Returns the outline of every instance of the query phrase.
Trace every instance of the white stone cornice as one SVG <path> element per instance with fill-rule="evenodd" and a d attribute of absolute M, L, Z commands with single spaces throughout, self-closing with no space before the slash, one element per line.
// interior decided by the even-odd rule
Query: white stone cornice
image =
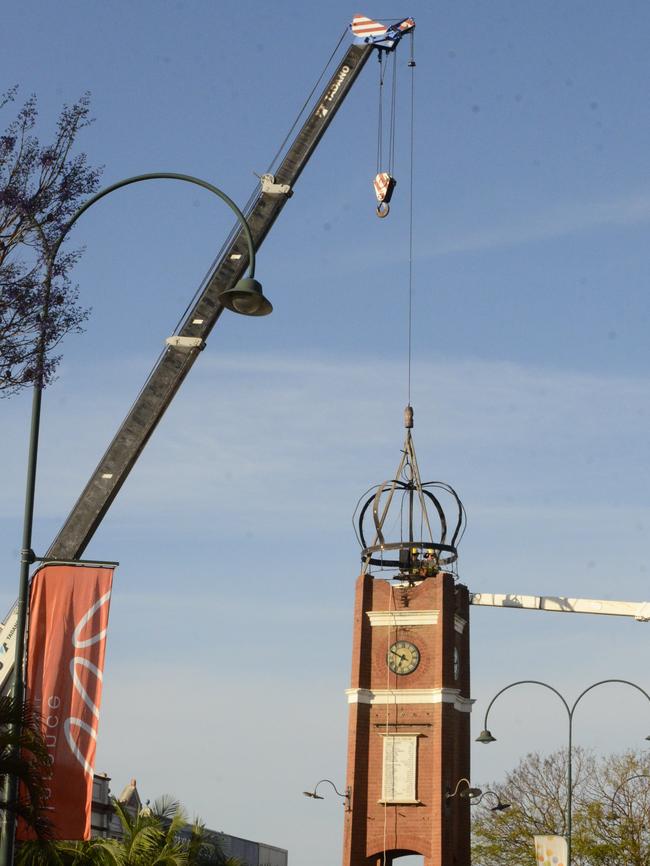
<path fill-rule="evenodd" d="M 415 704 L 426 704 L 449 703 L 453 704 L 455 709 L 461 712 L 470 712 L 474 700 L 461 696 L 459 689 L 444 688 L 430 689 L 417 689 L 413 688 L 397 689 L 373 689 L 352 688 L 345 691 L 348 697 L 348 703 L 358 703 L 374 705 Z"/>
<path fill-rule="evenodd" d="M 438 622 L 439 610 L 417 610 L 401 609 L 390 611 L 368 611 L 367 613 L 371 626 L 392 626 L 396 627 L 405 626 L 428 625 L 437 625 Z"/>

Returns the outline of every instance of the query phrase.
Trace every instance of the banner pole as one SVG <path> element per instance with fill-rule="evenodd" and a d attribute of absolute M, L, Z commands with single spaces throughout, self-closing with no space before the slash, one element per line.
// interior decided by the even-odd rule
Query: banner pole
<path fill-rule="evenodd" d="M 31 548 L 34 511 L 36 472 L 39 438 L 42 395 L 42 383 L 39 376 L 34 384 L 29 447 L 25 503 L 17 611 L 16 645 L 12 693 L 19 706 L 25 701 L 25 641 L 26 637 L 29 587 L 29 569 L 34 560 L 34 554 Z M 15 815 L 11 810 L 5 811 L 2 838 L 0 842 L 0 866 L 12 866 L 14 861 Z M 5 782 L 5 792 L 6 802 L 10 805 L 16 801 L 18 793 L 18 778 L 13 774 L 9 774 Z M 13 746 L 12 755 L 17 751 L 17 747 Z"/>

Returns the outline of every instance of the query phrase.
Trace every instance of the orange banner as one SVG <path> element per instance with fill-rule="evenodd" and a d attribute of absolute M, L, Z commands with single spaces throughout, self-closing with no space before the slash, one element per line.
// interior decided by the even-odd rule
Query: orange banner
<path fill-rule="evenodd" d="M 90 838 L 93 777 L 113 568 L 50 564 L 39 569 L 32 580 L 30 600 L 27 664 L 27 695 L 36 711 L 41 713 L 43 730 L 52 765 L 47 794 L 47 814 L 54 826 L 54 839 L 78 840 Z"/>

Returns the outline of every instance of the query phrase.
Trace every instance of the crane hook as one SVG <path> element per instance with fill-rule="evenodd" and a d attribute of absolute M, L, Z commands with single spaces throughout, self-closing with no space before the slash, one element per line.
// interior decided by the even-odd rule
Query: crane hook
<path fill-rule="evenodd" d="M 389 204 L 396 184 L 395 178 L 387 172 L 379 172 L 374 179 L 373 184 L 378 204 L 376 210 L 377 216 L 384 219 L 388 214 L 390 210 Z"/>

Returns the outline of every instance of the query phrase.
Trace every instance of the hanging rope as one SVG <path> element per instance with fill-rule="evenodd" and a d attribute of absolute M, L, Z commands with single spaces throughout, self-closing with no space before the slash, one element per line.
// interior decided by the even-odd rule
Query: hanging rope
<path fill-rule="evenodd" d="M 397 635 L 397 620 L 395 615 L 394 598 L 394 588 L 389 582 L 389 622 L 387 628 L 387 634 L 386 657 L 387 659 L 392 643 L 393 629 Z M 395 694 L 394 704 L 391 705 L 389 701 L 391 671 L 387 664 L 386 669 L 387 674 L 386 683 L 386 706 L 384 736 L 384 743 L 381 756 L 387 747 L 385 743 L 389 733 L 391 706 L 397 707 L 397 694 Z M 382 866 L 387 866 L 387 830 L 388 804 L 386 794 L 388 792 L 382 791 L 383 803 L 383 849 Z M 393 754 L 393 778 L 391 782 L 391 787 L 394 787 L 394 744 L 392 744 Z"/>

